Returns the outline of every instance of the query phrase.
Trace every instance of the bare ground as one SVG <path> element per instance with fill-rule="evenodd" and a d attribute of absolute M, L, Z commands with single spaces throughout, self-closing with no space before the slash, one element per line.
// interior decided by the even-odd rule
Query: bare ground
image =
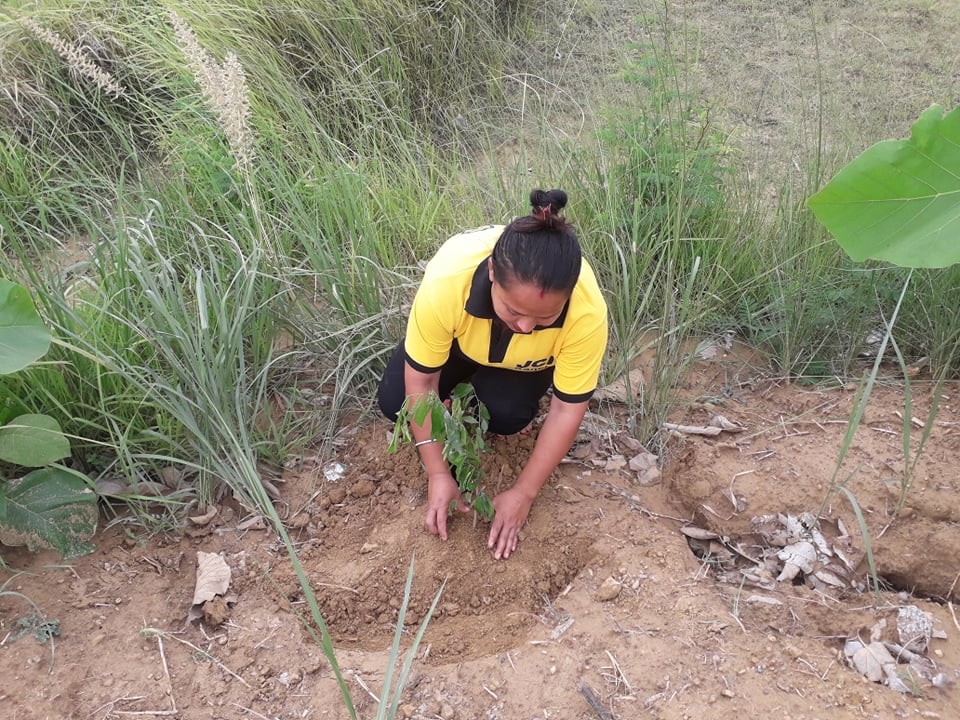
<path fill-rule="evenodd" d="M 457 517 L 447 543 L 425 534 L 423 482 L 411 450 L 388 456 L 384 421 L 356 427 L 342 436 L 343 478 L 328 480 L 322 466 L 304 466 L 284 479 L 285 508 L 362 717 L 373 717 L 408 566 L 417 562 L 405 646 L 443 581 L 448 581 L 402 701 L 402 718 L 484 718 L 699 717 L 868 718 L 960 716 L 960 695 L 951 683 L 960 664 L 960 628 L 955 617 L 960 533 L 956 469 L 960 463 L 960 416 L 952 387 L 918 468 L 905 513 L 893 521 L 903 396 L 895 384 L 877 390 L 843 473 L 865 514 L 881 578 L 887 583 L 878 605 L 872 593 L 782 582 L 763 586 L 729 579 L 716 557 L 697 556 L 680 528 L 693 525 L 746 548 L 757 546 L 749 519 L 766 514 L 816 512 L 830 482 L 853 396 L 849 390 L 807 389 L 756 376 L 733 355 L 700 364 L 681 390 L 695 401 L 677 423 L 702 426 L 717 412 L 745 429 L 712 437 L 678 434 L 668 440 L 663 478 L 647 487 L 636 484 L 636 473 L 601 469 L 622 445 L 600 422 L 583 437 L 596 439 L 585 459 L 562 465 L 539 497 L 518 551 L 507 561 L 494 561 L 485 547 L 485 525 Z M 346 718 L 329 665 L 304 629 L 305 604 L 282 548 L 267 530 L 238 530 L 243 514 L 225 505 L 211 524 L 182 539 L 141 541 L 114 528 L 100 536 L 97 553 L 65 565 L 50 556 L 4 551 L 11 566 L 24 571 L 7 586 L 32 598 L 47 618 L 61 621 L 54 647 L 27 636 L 0 644 L 3 701 L 11 718 L 118 718 L 137 713 L 193 718 Z M 945 673 L 945 690 L 920 680 L 907 696 L 868 681 L 848 667 L 841 652 L 845 637 L 866 637 L 881 617 L 896 625 L 896 609 L 908 604 L 927 612 L 946 639 L 933 639 L 928 655 Z M 221 553 L 232 569 L 231 602 L 211 604 L 203 620 L 187 627 L 198 551 Z M 493 488 L 512 476 L 532 442 L 531 438 L 494 438 L 487 464 Z M 823 513 L 851 528 L 854 581 L 866 582 L 863 545 L 849 502 L 836 500 Z M 4 635 L 32 610 L 10 596 L 0 599 Z M 590 707 L 583 693 L 593 691 L 606 717 Z M 926 400 L 917 397 L 914 416 L 924 417 Z M 143 628 L 163 630 L 160 640 Z"/>
<path fill-rule="evenodd" d="M 756 551 L 755 516 L 817 512 L 832 479 L 853 396 L 849 390 L 807 388 L 764 377 L 748 357 L 736 353 L 698 364 L 680 389 L 690 403 L 673 421 L 700 426 L 718 412 L 745 429 L 712 437 L 680 434 L 667 439 L 662 479 L 639 486 L 636 473 L 606 463 L 614 453 L 633 454 L 599 420 L 588 425 L 586 457 L 562 466 L 540 496 L 516 555 L 496 563 L 485 549 L 484 524 L 458 517 L 446 544 L 425 534 L 423 483 L 413 452 L 385 453 L 387 424 L 375 421 L 344 431 L 339 450 L 345 476 L 333 481 L 311 462 L 289 473 L 282 485 L 285 508 L 362 718 L 373 717 L 407 569 L 415 557 L 416 567 L 406 644 L 444 579 L 447 585 L 403 695 L 401 716 L 413 719 L 686 718 L 960 718 L 958 623 L 954 607 L 960 570 L 960 512 L 956 468 L 960 466 L 960 386 L 949 388 L 901 515 L 892 517 L 903 461 L 901 433 L 902 389 L 895 379 L 877 389 L 840 475 L 862 508 L 884 589 L 878 601 L 869 591 L 742 580 L 729 548 Z M 145 537 L 118 524 L 100 535 L 96 553 L 64 565 L 55 557 L 4 548 L 6 590 L 29 596 L 47 620 L 58 620 L 60 636 L 41 645 L 30 632 L 14 641 L 33 609 L 15 594 L 0 596 L 0 704 L 5 718 L 346 718 L 329 665 L 300 622 L 307 612 L 287 558 L 271 532 L 240 528 L 243 511 L 225 504 L 211 524 L 183 538 Z M 824 89 L 827 146 L 836 149 L 900 135 L 930 101 L 955 102 L 957 2 L 690 2 L 593 5 L 585 18 L 571 17 L 563 67 L 572 94 L 585 102 L 591 64 L 610 59 L 597 40 L 640 41 L 663 7 L 697 52 L 684 77 L 703 94 L 732 138 L 752 159 L 753 171 L 783 181 L 807 162 L 814 77 Z M 909 604 L 929 613 L 943 638 L 932 639 L 928 656 L 944 671 L 943 689 L 919 680 L 906 695 L 870 682 L 849 667 L 841 654 L 844 638 L 868 635 L 881 618 L 894 627 L 897 608 Z M 209 603 L 204 620 L 188 626 L 198 550 L 222 554 L 232 569 L 229 602 Z M 824 528 L 841 520 L 850 532 L 855 584 L 867 582 L 864 543 L 849 501 L 838 495 L 824 508 Z M 487 461 L 492 485 L 509 482 L 534 440 L 495 438 Z M 720 536 L 705 547 L 679 530 L 692 527 Z M 912 415 L 924 419 L 927 401 L 922 382 Z"/>

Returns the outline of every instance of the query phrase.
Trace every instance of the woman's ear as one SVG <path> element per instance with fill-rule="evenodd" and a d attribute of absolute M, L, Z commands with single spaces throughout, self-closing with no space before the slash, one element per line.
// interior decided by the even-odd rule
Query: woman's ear
<path fill-rule="evenodd" d="M 492 284 L 494 281 L 494 268 L 493 263 L 492 258 L 488 258 L 488 272 L 489 278 Z"/>

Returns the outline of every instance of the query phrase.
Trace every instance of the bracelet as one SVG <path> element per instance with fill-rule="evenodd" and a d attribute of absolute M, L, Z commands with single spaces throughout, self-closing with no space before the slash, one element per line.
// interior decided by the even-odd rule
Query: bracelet
<path fill-rule="evenodd" d="M 414 443 L 414 447 L 418 448 L 425 445 L 435 443 L 440 441 L 436 438 L 432 438 L 418 441 Z"/>

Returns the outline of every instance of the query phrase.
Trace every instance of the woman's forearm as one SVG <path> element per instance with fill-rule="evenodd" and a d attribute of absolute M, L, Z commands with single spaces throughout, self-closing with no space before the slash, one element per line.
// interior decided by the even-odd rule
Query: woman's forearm
<path fill-rule="evenodd" d="M 517 479 L 514 487 L 532 499 L 536 496 L 551 474 L 569 450 L 578 432 L 587 408 L 588 403 L 567 403 L 553 396 L 547 416 L 530 457 Z"/>
<path fill-rule="evenodd" d="M 439 388 L 439 372 L 430 374 L 422 373 L 414 369 L 407 364 L 404 372 L 405 388 L 408 405 L 412 409 L 418 401 L 432 396 L 437 396 Z M 449 467 L 443 456 L 443 445 L 439 442 L 430 442 L 416 446 L 428 477 L 434 474 L 449 474 Z M 432 431 L 429 412 L 421 425 L 411 420 L 410 427 L 415 443 L 430 440 Z"/>

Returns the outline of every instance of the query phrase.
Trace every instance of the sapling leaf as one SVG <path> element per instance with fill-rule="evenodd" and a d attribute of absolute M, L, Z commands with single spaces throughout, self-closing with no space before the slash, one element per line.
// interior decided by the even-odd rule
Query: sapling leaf
<path fill-rule="evenodd" d="M 435 395 L 427 395 L 417 401 L 411 409 L 405 401 L 398 415 L 389 449 L 395 451 L 401 442 L 409 442 L 413 439 L 408 429 L 411 421 L 422 425 L 429 414 L 431 437 L 444 443 L 443 456 L 450 466 L 464 500 L 488 520 L 493 517 L 493 511 L 488 499 L 482 510 L 475 507 L 479 497 L 486 499 L 482 489 L 477 491 L 482 473 L 480 457 L 485 448 L 484 436 L 489 422 L 489 413 L 482 403 L 476 400 L 472 386 L 461 383 L 451 392 L 449 408 Z M 448 511 L 452 515 L 457 505 L 452 502 Z"/>
<path fill-rule="evenodd" d="M 909 139 L 883 141 L 872 146 L 846 166 L 807 202 L 811 210 L 853 260 L 879 259 L 905 267 L 944 267 L 960 262 L 960 187 L 960 106 L 944 116 L 941 106 L 935 105 L 923 112 L 914 125 Z"/>

